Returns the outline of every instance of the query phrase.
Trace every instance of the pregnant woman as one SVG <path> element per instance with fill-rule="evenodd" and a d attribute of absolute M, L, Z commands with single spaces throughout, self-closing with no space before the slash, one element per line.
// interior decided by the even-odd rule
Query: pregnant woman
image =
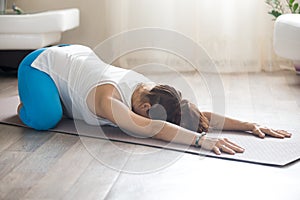
<path fill-rule="evenodd" d="M 47 130 L 55 127 L 64 114 L 70 118 L 82 120 L 91 125 L 112 125 L 142 136 L 199 147 L 213 151 L 217 154 L 224 152 L 231 154 L 242 153 L 244 149 L 227 139 L 219 138 L 213 138 L 205 134 L 211 129 L 246 131 L 263 138 L 267 135 L 279 138 L 291 137 L 291 134 L 283 130 L 273 130 L 253 123 L 245 122 L 225 117 L 209 112 L 200 112 L 196 106 L 187 100 L 182 99 L 181 93 L 171 86 L 156 84 L 141 74 L 133 71 L 120 68 L 107 64 L 98 58 L 90 48 L 80 45 L 60 45 L 51 47 L 39 49 L 31 53 L 21 62 L 18 73 L 18 80 L 19 94 L 21 103 L 18 108 L 18 114 L 23 123 L 36 130 Z"/>

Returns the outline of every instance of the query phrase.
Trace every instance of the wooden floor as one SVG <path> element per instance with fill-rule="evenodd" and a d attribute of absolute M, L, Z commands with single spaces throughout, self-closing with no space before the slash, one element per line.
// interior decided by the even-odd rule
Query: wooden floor
<path fill-rule="evenodd" d="M 300 161 L 283 168 L 270 167 L 240 162 L 217 159 L 153 148 L 137 145 L 87 138 L 80 138 L 76 136 L 50 132 L 40 132 L 29 129 L 0 124 L 0 199 L 160 199 L 280 199 L 300 199 Z M 300 77 L 289 71 L 270 73 L 228 74 L 221 77 L 225 93 L 225 114 L 233 117 L 256 122 L 278 128 L 283 128 L 291 131 L 300 129 Z M 17 95 L 17 79 L 13 73 L 0 73 L 0 97 Z M 209 91 L 203 92 L 205 86 L 197 77 L 191 74 L 187 74 L 192 85 L 203 89 L 195 92 L 203 109 L 215 109 L 212 105 Z"/>

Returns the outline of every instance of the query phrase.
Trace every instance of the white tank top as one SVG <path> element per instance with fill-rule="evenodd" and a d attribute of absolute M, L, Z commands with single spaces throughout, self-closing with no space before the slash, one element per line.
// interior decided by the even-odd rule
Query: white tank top
<path fill-rule="evenodd" d="M 131 102 L 131 98 L 134 91 L 139 83 L 146 83 L 151 81 L 143 75 L 133 71 L 120 68 L 104 63 L 89 47 L 78 45 L 73 45 L 69 46 L 59 47 L 56 46 L 48 48 L 37 57 L 31 66 L 48 74 L 54 81 L 58 89 L 61 100 L 65 108 L 65 114 L 69 117 L 82 120 L 91 125 L 109 125 L 116 126 L 115 124 L 105 119 L 98 117 L 91 112 L 87 106 L 86 99 L 89 92 L 96 86 L 104 84 L 110 84 L 114 85 L 120 94 L 123 102 L 130 110 L 132 109 Z"/>

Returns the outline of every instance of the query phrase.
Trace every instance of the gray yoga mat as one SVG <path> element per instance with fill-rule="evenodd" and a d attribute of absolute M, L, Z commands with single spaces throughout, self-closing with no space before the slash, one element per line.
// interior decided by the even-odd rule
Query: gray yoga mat
<path fill-rule="evenodd" d="M 249 134 L 241 132 L 232 132 L 228 131 L 220 133 L 209 133 L 214 136 L 227 138 L 245 148 L 245 152 L 241 154 L 229 155 L 224 153 L 221 155 L 215 155 L 214 153 L 201 149 L 193 147 L 189 147 L 178 144 L 169 144 L 166 142 L 150 138 L 144 138 L 134 137 L 125 133 L 118 128 L 107 126 L 100 127 L 88 125 L 81 121 L 75 121 L 65 118 L 63 118 L 56 128 L 52 129 L 51 131 L 68 134 L 78 135 L 86 137 L 92 137 L 96 138 L 129 143 L 161 148 L 195 154 L 218 158 L 234 160 L 266 165 L 280 166 L 284 166 L 297 160 L 300 158 L 300 138 L 299 134 L 293 134 L 292 138 L 280 139 L 272 138 L 268 137 L 264 139 L 261 139 Z M 0 123 L 18 126 L 24 126 L 17 116 L 16 111 L 19 100 L 18 96 L 11 96 L 13 97 L 0 98 Z"/>

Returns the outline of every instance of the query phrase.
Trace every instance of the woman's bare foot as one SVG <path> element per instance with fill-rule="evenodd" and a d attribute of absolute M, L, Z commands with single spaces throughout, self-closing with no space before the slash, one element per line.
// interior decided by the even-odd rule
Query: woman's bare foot
<path fill-rule="evenodd" d="M 17 112 L 19 116 L 20 113 L 20 109 L 21 109 L 23 105 L 22 102 L 18 105 Z"/>

